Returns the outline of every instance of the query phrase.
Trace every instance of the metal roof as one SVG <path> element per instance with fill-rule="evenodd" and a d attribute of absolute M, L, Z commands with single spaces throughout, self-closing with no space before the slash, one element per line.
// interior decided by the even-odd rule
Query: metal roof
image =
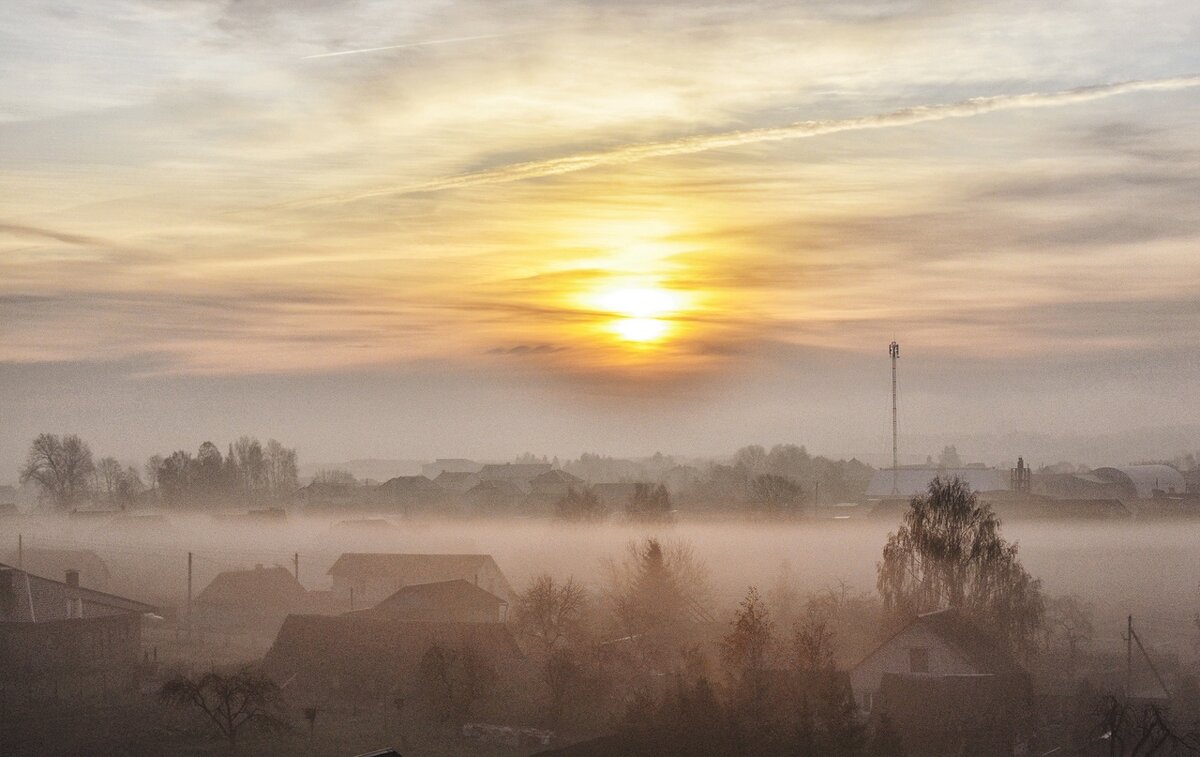
<path fill-rule="evenodd" d="M 1156 464 L 1101 468 L 1094 470 L 1093 474 L 1107 481 L 1131 485 L 1139 499 L 1149 499 L 1153 497 L 1155 489 L 1170 494 L 1182 494 L 1186 492 L 1186 481 L 1181 473 L 1170 465 Z"/>
<path fill-rule="evenodd" d="M 889 468 L 876 470 L 873 474 L 866 492 L 867 498 L 879 498 L 891 496 L 913 497 L 925 494 L 931 481 L 936 477 L 949 478 L 957 477 L 969 485 L 972 490 L 978 492 L 1004 490 L 1009 488 L 1009 472 L 988 468 L 929 468 L 901 468 L 895 471 Z M 893 491 L 893 473 L 895 474 L 895 491 Z"/>

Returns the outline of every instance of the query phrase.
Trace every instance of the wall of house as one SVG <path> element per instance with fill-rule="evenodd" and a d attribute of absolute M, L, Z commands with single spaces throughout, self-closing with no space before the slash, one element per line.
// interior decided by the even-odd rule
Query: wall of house
<path fill-rule="evenodd" d="M 869 711 L 880 691 L 883 675 L 887 673 L 906 673 L 919 672 L 912 669 L 912 649 L 926 649 L 929 674 L 933 676 L 977 673 L 984 672 L 975 668 L 956 650 L 918 622 L 899 633 L 866 658 L 850 672 L 851 687 L 857 704 L 860 708 Z"/>
<path fill-rule="evenodd" d="M 136 614 L 118 614 L 109 616 L 30 623 L 26 622 L 0 623 L 0 697 L 7 705 L 14 706 L 55 699 L 75 698 L 131 686 L 136 679 L 141 656 L 141 617 Z"/>

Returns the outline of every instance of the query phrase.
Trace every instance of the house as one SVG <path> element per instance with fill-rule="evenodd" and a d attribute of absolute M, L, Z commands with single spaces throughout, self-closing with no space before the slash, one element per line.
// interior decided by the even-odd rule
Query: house
<path fill-rule="evenodd" d="M 625 511 L 633 500 L 635 492 L 640 484 L 632 482 L 620 482 L 618 483 L 600 483 L 594 484 L 589 488 L 604 508 L 611 511 Z"/>
<path fill-rule="evenodd" d="M 1103 479 L 1091 473 L 1036 473 L 1031 476 L 1031 492 L 1036 495 L 1046 496 L 1058 499 L 1113 499 L 1130 498 L 1135 494 L 1126 486 L 1120 483 Z"/>
<path fill-rule="evenodd" d="M 503 464 L 485 464 L 479 472 L 480 481 L 495 481 L 499 480 L 508 481 L 517 485 L 525 493 L 530 492 L 530 483 L 535 477 L 553 470 L 553 465 L 549 463 L 507 463 Z"/>
<path fill-rule="evenodd" d="M 518 509 L 525 496 L 524 492 L 515 482 L 500 479 L 495 480 L 482 481 L 462 495 L 470 513 L 481 515 L 489 515 L 510 513 Z"/>
<path fill-rule="evenodd" d="M 273 633 L 287 614 L 301 610 L 307 592 L 289 570 L 279 566 L 268 568 L 257 564 L 253 570 L 233 570 L 220 573 L 202 590 L 195 600 L 194 609 L 198 622 L 209 630 L 254 632 L 266 630 Z"/>
<path fill-rule="evenodd" d="M 408 585 L 461 579 L 506 601 L 515 596 L 512 588 L 492 557 L 484 554 L 412 554 L 390 553 L 344 553 L 327 572 L 332 578 L 334 594 L 348 603 L 353 591 L 353 608 L 371 607 Z"/>
<path fill-rule="evenodd" d="M 1163 495 L 1181 495 L 1186 493 L 1187 485 L 1183 475 L 1176 468 L 1161 464 L 1148 464 L 1119 467 L 1108 467 L 1095 469 L 1092 474 L 1102 480 L 1122 486 L 1129 496 L 1139 499 L 1150 499 Z"/>
<path fill-rule="evenodd" d="M 398 476 L 387 481 L 375 488 L 373 498 L 377 504 L 406 513 L 427 508 L 444 502 L 447 496 L 445 490 L 424 476 Z"/>
<path fill-rule="evenodd" d="M 294 497 L 307 510 L 348 510 L 368 504 L 370 488 L 354 483 L 337 483 L 313 482 L 297 490 Z"/>
<path fill-rule="evenodd" d="M 534 505 L 552 505 L 566 496 L 569 491 L 574 490 L 578 491 L 587 487 L 586 482 L 579 478 L 561 470 L 551 470 L 533 477 L 529 482 L 529 493 L 528 498 Z"/>
<path fill-rule="evenodd" d="M 399 691 L 403 693 L 415 686 L 421 660 L 434 644 L 448 650 L 469 649 L 486 663 L 499 667 L 520 660 L 521 653 L 515 639 L 504 624 L 403 621 L 353 612 L 337 616 L 293 615 L 287 617 L 264 660 L 265 671 L 276 680 L 284 682 L 291 700 L 308 704 L 346 706 L 392 701 Z"/>
<path fill-rule="evenodd" d="M 1029 675 L 1001 644 L 953 608 L 920 615 L 876 648 L 850 671 L 850 684 L 856 706 L 873 718 L 887 716 L 913 754 L 942 754 L 943 739 L 961 745 L 963 738 L 976 744 L 1015 743 L 1024 737 L 1031 721 L 1033 691 Z M 993 754 L 990 748 L 977 747 L 971 754 Z"/>
<path fill-rule="evenodd" d="M 871 712 L 881 688 L 884 674 L 910 674 L 930 676 L 965 675 L 987 675 L 1002 680 L 1005 687 L 1022 695 L 1029 695 L 1030 684 L 1028 675 L 1003 647 L 984 631 L 968 621 L 954 608 L 919 615 L 869 654 L 850 671 L 850 681 L 857 705 L 864 711 Z"/>
<path fill-rule="evenodd" d="M 456 494 L 464 494 L 482 481 L 476 472 L 459 472 L 445 471 L 434 477 L 434 483 L 444 490 Z"/>
<path fill-rule="evenodd" d="M 509 605 L 507 601 L 463 579 L 453 580 L 409 585 L 402 588 L 370 609 L 359 612 L 376 617 L 410 621 L 489 623 L 505 622 Z"/>
<path fill-rule="evenodd" d="M 440 458 L 431 463 L 423 464 L 421 471 L 424 476 L 433 480 L 443 473 L 478 473 L 483 466 L 479 463 L 468 459 L 456 458 Z"/>
<path fill-rule="evenodd" d="M 78 571 L 66 571 L 64 581 L 52 580 L 0 563 L 0 712 L 9 712 L 75 697 L 100 697 L 106 692 L 130 688 L 137 682 L 141 657 L 142 615 L 156 611 L 153 606 L 80 586 Z"/>
<path fill-rule="evenodd" d="M 97 591 L 105 591 L 111 586 L 112 576 L 106 562 L 91 550 L 56 549 L 25 546 L 20 553 L 11 552 L 4 558 L 7 563 L 16 566 L 35 575 L 46 576 L 66 575 L 67 571 L 75 571 L 82 586 Z"/>

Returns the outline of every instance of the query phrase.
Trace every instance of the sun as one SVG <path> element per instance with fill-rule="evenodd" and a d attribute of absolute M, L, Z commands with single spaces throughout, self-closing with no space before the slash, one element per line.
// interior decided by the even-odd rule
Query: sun
<path fill-rule="evenodd" d="M 589 299 L 593 307 L 614 317 L 606 323 L 606 329 L 622 341 L 641 344 L 657 342 L 669 335 L 675 325 L 673 319 L 685 306 L 683 294 L 657 285 L 618 284 L 597 291 Z"/>

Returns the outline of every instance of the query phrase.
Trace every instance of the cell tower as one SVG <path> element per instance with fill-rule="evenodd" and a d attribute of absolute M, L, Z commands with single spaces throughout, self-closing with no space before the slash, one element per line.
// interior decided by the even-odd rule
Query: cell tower
<path fill-rule="evenodd" d="M 899 344 L 894 341 L 889 344 L 889 352 L 891 360 L 892 395 L 892 434 L 893 480 L 892 495 L 898 495 L 898 427 L 897 402 L 897 363 L 899 356 Z"/>

